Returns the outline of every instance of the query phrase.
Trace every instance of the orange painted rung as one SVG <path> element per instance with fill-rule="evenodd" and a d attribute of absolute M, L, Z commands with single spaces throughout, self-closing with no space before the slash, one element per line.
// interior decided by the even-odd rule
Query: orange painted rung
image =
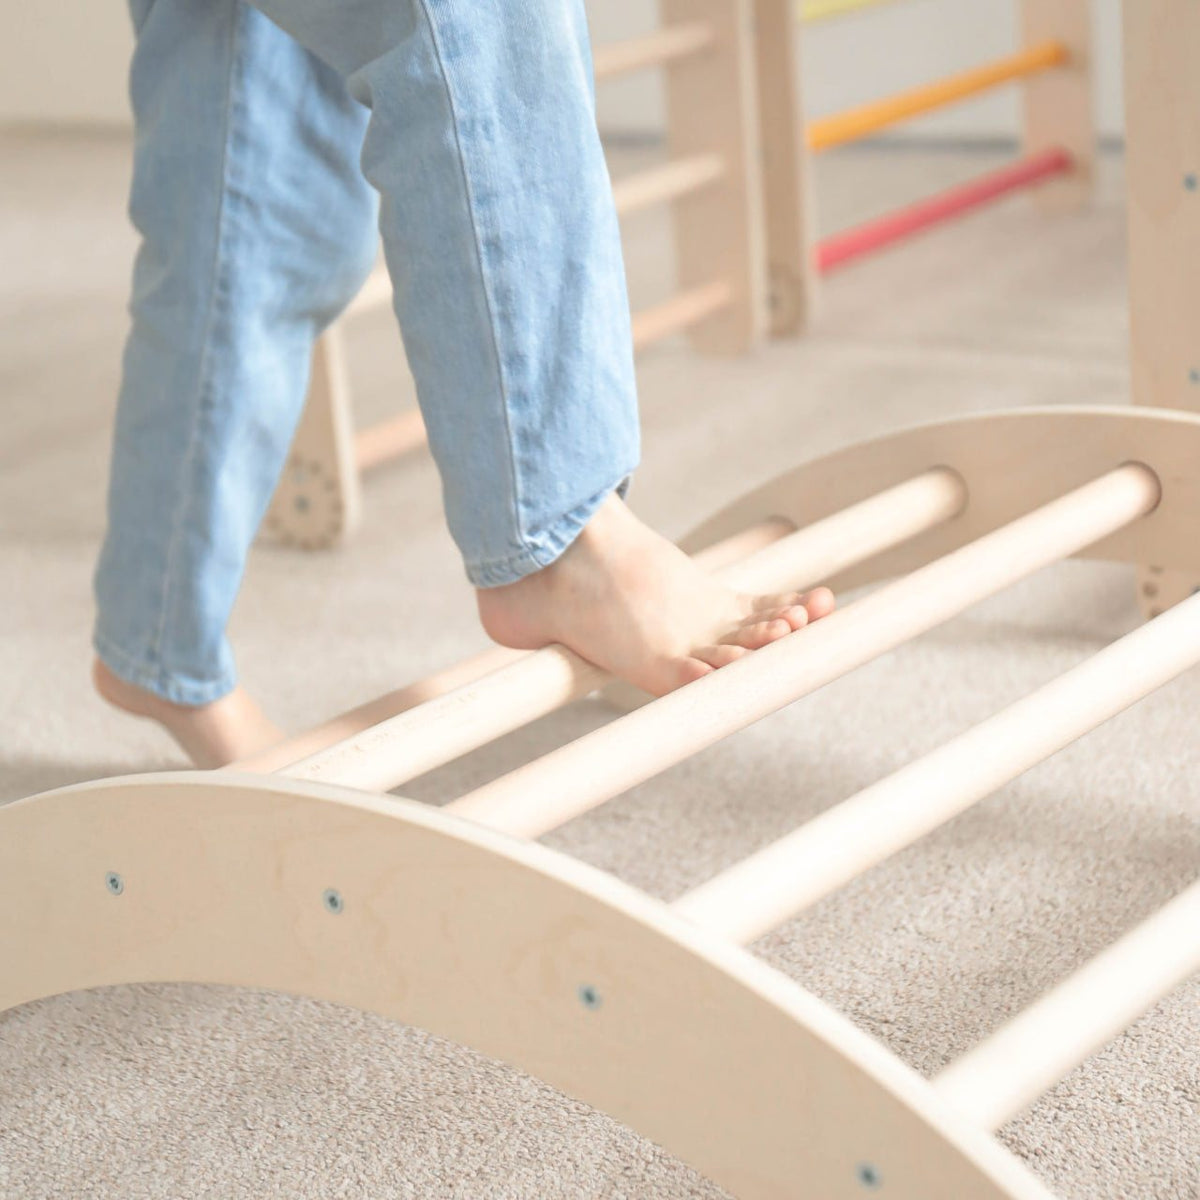
<path fill-rule="evenodd" d="M 816 152 L 861 139 L 883 128 L 1017 79 L 1064 64 L 1069 58 L 1068 48 L 1057 41 L 1048 41 L 1030 47 L 1018 53 L 926 85 L 810 123 L 806 132 L 809 148 Z"/>

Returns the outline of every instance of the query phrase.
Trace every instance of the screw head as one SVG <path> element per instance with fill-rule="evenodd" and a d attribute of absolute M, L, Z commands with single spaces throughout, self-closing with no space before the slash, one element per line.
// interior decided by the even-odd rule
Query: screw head
<path fill-rule="evenodd" d="M 322 901 L 323 905 L 328 912 L 335 915 L 342 913 L 344 910 L 344 901 L 339 891 L 333 888 L 327 888 L 322 895 Z"/>
<path fill-rule="evenodd" d="M 115 872 L 111 871 L 105 875 L 105 885 L 108 891 L 114 896 L 121 895 L 124 889 L 124 883 L 121 875 Z"/>
<path fill-rule="evenodd" d="M 1190 191 L 1196 191 L 1200 184 L 1197 174 L 1189 172 L 1184 177 L 1183 182 L 1186 189 Z"/>
<path fill-rule="evenodd" d="M 1200 384 L 1200 368 L 1194 367 L 1189 370 L 1189 382 L 1193 384 Z"/>
<path fill-rule="evenodd" d="M 585 1008 L 592 1010 L 598 1009 L 602 1003 L 602 998 L 599 992 L 593 985 L 587 984 L 581 984 L 578 989 L 578 998 Z"/>
<path fill-rule="evenodd" d="M 871 1163 L 864 1162 L 859 1164 L 856 1169 L 856 1177 L 861 1185 L 870 1189 L 878 1189 L 882 1184 L 882 1178 L 877 1168 Z"/>

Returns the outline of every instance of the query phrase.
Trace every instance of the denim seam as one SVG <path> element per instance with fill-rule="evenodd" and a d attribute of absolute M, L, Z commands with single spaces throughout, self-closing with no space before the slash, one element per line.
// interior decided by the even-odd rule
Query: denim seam
<path fill-rule="evenodd" d="M 208 310 L 206 314 L 202 353 L 197 376 L 195 416 L 183 462 L 181 496 L 175 513 L 168 545 L 160 603 L 160 613 L 156 635 L 149 648 L 149 658 L 166 677 L 161 655 L 168 621 L 171 612 L 172 582 L 189 499 L 186 479 L 196 461 L 203 419 L 208 408 L 212 335 L 217 303 L 219 269 L 224 248 L 226 208 L 232 126 L 234 78 L 239 67 L 241 16 L 240 11 L 233 20 L 230 37 L 230 59 L 226 85 L 227 104 L 221 168 L 221 192 L 218 205 L 216 241 L 211 268 L 211 287 Z"/>
<path fill-rule="evenodd" d="M 494 301 L 488 283 L 488 276 L 483 257 L 475 202 L 461 137 L 459 115 L 435 22 L 430 11 L 429 0 L 418 0 L 430 36 L 450 111 L 458 160 L 482 291 L 487 311 L 508 450 L 507 457 L 512 493 L 512 512 L 517 542 L 529 551 L 521 519 L 522 501 L 515 459 L 514 441 L 511 423 L 508 388 L 501 352 Z"/>
<path fill-rule="evenodd" d="M 629 476 L 623 476 L 611 486 L 606 487 L 561 517 L 544 532 L 538 544 L 531 544 L 525 552 L 496 559 L 487 559 L 467 564 L 468 577 L 474 585 L 482 587 L 501 586 L 513 582 L 534 570 L 542 569 L 557 560 L 574 541 L 598 508 L 612 493 L 618 492 Z"/>
<path fill-rule="evenodd" d="M 190 706 L 206 704 L 225 695 L 233 689 L 237 679 L 229 672 L 207 683 L 186 685 L 166 677 L 158 670 L 147 670 L 147 664 L 138 660 L 97 630 L 93 636 L 93 645 L 101 660 L 120 678 L 145 690 L 154 692 L 170 702 Z"/>

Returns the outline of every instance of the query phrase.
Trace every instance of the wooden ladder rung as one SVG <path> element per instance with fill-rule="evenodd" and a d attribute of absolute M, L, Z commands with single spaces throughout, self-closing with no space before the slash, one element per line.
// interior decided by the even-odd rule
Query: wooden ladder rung
<path fill-rule="evenodd" d="M 806 131 L 807 145 L 815 153 L 865 138 L 882 129 L 924 113 L 932 111 L 1021 78 L 1062 65 L 1069 60 L 1068 48 L 1058 41 L 1044 41 L 1014 54 L 922 86 L 824 118 L 811 122 Z"/>
<path fill-rule="evenodd" d="M 450 803 L 448 810 L 516 836 L 536 838 L 952 617 L 986 597 L 1048 565 L 1073 554 L 1154 510 L 1162 494 L 1156 475 L 1142 464 L 1129 463 L 938 559 L 793 636 L 786 637 L 486 785 Z"/>
<path fill-rule="evenodd" d="M 951 1064 L 933 1080 L 934 1089 L 953 1111 L 994 1131 L 1046 1091 L 1092 1053 L 1110 1041 L 1154 1005 L 1200 969 L 1200 881 L 1196 882 L 969 1052 Z"/>
<path fill-rule="evenodd" d="M 643 37 L 624 40 L 597 47 L 593 51 L 593 77 L 599 81 L 641 69 L 666 65 L 709 48 L 714 42 L 713 30 L 705 21 L 668 26 Z"/>
<path fill-rule="evenodd" d="M 351 709 L 314 728 L 286 740 L 253 757 L 234 764 L 235 769 L 255 773 L 275 772 L 447 693 L 466 686 L 499 669 L 528 656 L 529 652 L 494 646 L 469 659 Z M 776 518 L 758 524 L 707 549 L 695 557 L 709 570 L 716 571 L 740 561 L 793 532 L 794 527 L 790 522 Z"/>
<path fill-rule="evenodd" d="M 747 944 L 926 834 L 1200 662 L 1200 599 L 1199 595 L 1122 638 L 1013 705 L 737 863 L 673 902 L 675 911 L 708 930 Z"/>
<path fill-rule="evenodd" d="M 558 646 L 541 650 L 486 677 L 338 743 L 288 768 L 284 773 L 295 778 L 317 779 L 365 789 L 386 790 L 462 755 L 602 686 L 610 677 L 565 648 Z M 744 588 L 749 581 L 774 591 L 816 582 L 953 517 L 965 503 L 965 488 L 953 472 L 935 469 L 756 551 L 749 559 L 724 565 L 718 573 L 734 586 Z M 780 522 L 770 522 L 730 541 L 764 541 L 787 532 Z M 705 553 L 725 559 L 729 551 L 723 543 Z"/>
<path fill-rule="evenodd" d="M 389 274 L 384 263 L 379 263 L 373 269 L 362 287 L 343 313 L 342 318 L 355 316 L 378 307 L 392 304 L 393 290 Z"/>
<path fill-rule="evenodd" d="M 654 205 L 675 200 L 718 181 L 726 172 L 725 162 L 719 154 L 699 154 L 669 162 L 620 179 L 613 184 L 614 204 L 619 215 L 627 216 Z"/>
<path fill-rule="evenodd" d="M 639 351 L 653 343 L 680 332 L 721 311 L 733 303 L 734 295 L 732 286 L 728 282 L 721 281 L 705 284 L 685 291 L 660 304 L 632 314 L 632 338 L 635 351 Z"/>
<path fill-rule="evenodd" d="M 414 407 L 392 418 L 359 430 L 355 436 L 355 458 L 359 471 L 366 471 L 403 455 L 425 444 L 427 439 L 425 427 L 420 411 Z"/>

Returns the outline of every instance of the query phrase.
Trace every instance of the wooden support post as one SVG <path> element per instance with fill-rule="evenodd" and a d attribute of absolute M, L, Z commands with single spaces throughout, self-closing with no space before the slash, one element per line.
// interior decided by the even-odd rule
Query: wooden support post
<path fill-rule="evenodd" d="M 1035 155 L 1060 147 L 1071 155 L 1073 170 L 1035 191 L 1036 202 L 1043 211 L 1070 211 L 1088 202 L 1093 192 L 1096 138 L 1092 84 L 1093 54 L 1091 20 L 1092 0 L 1020 0 L 1024 45 L 1031 46 L 1051 39 L 1067 49 L 1067 59 L 1053 70 L 1027 77 L 1023 90 L 1024 154 Z"/>
<path fill-rule="evenodd" d="M 1126 0 L 1124 11 L 1125 85 L 1132 391 L 1135 404 L 1200 411 L 1200 171 L 1200 6 L 1190 0 Z M 1151 616 L 1190 595 L 1200 584 L 1200 574 L 1162 569 L 1162 564 L 1146 563 L 1141 569 L 1137 588 L 1143 611 Z"/>
<path fill-rule="evenodd" d="M 974 1049 L 958 1059 L 933 1080 L 935 1090 L 956 1114 L 992 1130 L 1000 1127 L 1200 968 L 1200 881 L 1196 882 Z"/>
<path fill-rule="evenodd" d="M 753 45 L 752 0 L 662 0 L 660 7 L 665 27 L 702 22 L 713 32 L 713 44 L 705 53 L 674 60 L 665 65 L 670 153 L 675 159 L 715 153 L 726 163 L 726 174 L 720 183 L 677 200 L 672 207 L 680 289 L 686 292 L 718 282 L 730 286 L 733 303 L 694 325 L 691 335 L 695 348 L 714 353 L 743 353 L 760 342 L 766 325 L 764 246 Z"/>
<path fill-rule="evenodd" d="M 795 337 L 803 331 L 815 309 L 817 282 L 812 250 L 817 224 L 804 122 L 802 92 L 798 74 L 800 28 L 795 18 L 792 0 L 755 0 L 755 40 L 758 107 L 761 136 L 770 333 L 774 337 Z"/>
<path fill-rule="evenodd" d="M 285 544 L 311 549 L 331 547 L 357 526 L 361 509 L 361 491 L 354 451 L 354 435 L 341 331 L 332 325 L 317 341 L 313 350 L 308 397 L 265 521 L 265 529 Z"/>

